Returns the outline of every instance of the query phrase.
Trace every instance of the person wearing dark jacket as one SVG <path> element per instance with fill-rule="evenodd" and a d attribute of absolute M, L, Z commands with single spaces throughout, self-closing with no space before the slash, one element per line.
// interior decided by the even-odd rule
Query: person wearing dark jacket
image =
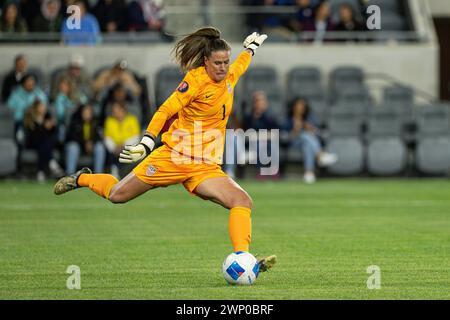
<path fill-rule="evenodd" d="M 262 166 L 261 159 L 260 149 L 266 149 L 272 158 L 278 157 L 277 150 L 271 150 L 270 135 L 266 136 L 259 130 L 267 130 L 278 129 L 279 125 L 269 108 L 269 101 L 265 91 L 255 91 L 253 93 L 252 110 L 250 114 L 244 117 L 243 126 L 244 130 L 254 129 L 258 133 L 255 137 L 257 140 L 257 150 L 253 150 L 255 143 L 250 140 L 247 157 L 249 163 L 255 163 L 259 166 Z M 267 148 L 261 148 L 261 144 L 267 144 Z"/>
<path fill-rule="evenodd" d="M 37 151 L 38 157 L 38 167 L 37 180 L 41 182 L 45 181 L 45 173 L 49 169 L 54 176 L 59 176 L 63 175 L 62 170 L 57 162 L 53 157 L 53 152 L 56 141 L 56 120 L 48 110 L 45 101 L 36 100 L 28 110 L 25 112 L 24 123 L 26 142 L 26 147 Z"/>
<path fill-rule="evenodd" d="M 21 82 L 22 78 L 26 75 L 27 67 L 27 62 L 26 57 L 22 54 L 18 54 L 15 58 L 14 69 L 9 72 L 5 77 L 3 81 L 2 88 L 1 97 L 3 102 L 6 102 L 12 92 Z"/>
<path fill-rule="evenodd" d="M 98 124 L 97 120 L 94 116 L 94 110 L 91 104 L 86 104 L 84 105 L 80 105 L 73 115 L 70 122 L 66 137 L 66 172 L 71 173 L 76 171 L 80 155 L 83 154 L 93 157 L 94 171 L 103 173 L 106 155 L 106 151 L 102 142 L 102 137 L 100 131 L 101 128 Z"/>

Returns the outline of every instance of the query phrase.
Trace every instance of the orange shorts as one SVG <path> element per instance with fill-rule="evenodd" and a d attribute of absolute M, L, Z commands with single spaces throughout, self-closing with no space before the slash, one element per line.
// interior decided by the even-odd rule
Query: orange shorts
<path fill-rule="evenodd" d="M 202 182 L 209 178 L 220 177 L 227 176 L 218 164 L 200 163 L 195 163 L 192 158 L 180 155 L 173 155 L 171 148 L 164 145 L 155 150 L 133 169 L 134 174 L 143 182 L 155 187 L 166 187 L 170 185 L 181 183 L 190 193 L 194 193 L 195 188 Z"/>

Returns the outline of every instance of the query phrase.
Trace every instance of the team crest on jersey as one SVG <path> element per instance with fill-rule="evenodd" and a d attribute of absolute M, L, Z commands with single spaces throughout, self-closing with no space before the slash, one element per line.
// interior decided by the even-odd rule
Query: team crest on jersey
<path fill-rule="evenodd" d="M 231 95 L 232 91 L 232 88 L 230 82 L 227 83 L 228 91 Z"/>
<path fill-rule="evenodd" d="M 146 174 L 147 176 L 151 176 L 155 174 L 157 170 L 154 166 L 151 165 L 150 164 L 146 170 Z"/>
<path fill-rule="evenodd" d="M 182 93 L 186 92 L 186 90 L 187 92 L 189 88 L 189 84 L 185 81 L 183 81 L 179 86 L 177 90 Z"/>

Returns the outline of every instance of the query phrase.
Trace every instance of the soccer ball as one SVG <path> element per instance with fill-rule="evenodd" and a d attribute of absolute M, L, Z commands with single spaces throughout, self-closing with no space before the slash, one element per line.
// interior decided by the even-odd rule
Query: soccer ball
<path fill-rule="evenodd" d="M 257 259 L 253 255 L 248 252 L 243 251 L 239 251 L 230 254 L 225 260 L 223 264 L 222 269 L 223 275 L 226 281 L 231 284 L 244 285 L 249 285 L 253 284 L 258 276 L 259 272 L 259 265 Z"/>

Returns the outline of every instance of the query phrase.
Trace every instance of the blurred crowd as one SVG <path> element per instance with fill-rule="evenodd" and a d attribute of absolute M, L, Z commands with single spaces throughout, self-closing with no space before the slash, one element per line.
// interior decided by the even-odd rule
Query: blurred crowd
<path fill-rule="evenodd" d="M 19 149 L 19 172 L 21 163 L 21 151 L 29 149 L 35 150 L 38 156 L 37 179 L 43 182 L 48 174 L 59 176 L 64 173 L 62 167 L 68 174 L 76 171 L 80 158 L 85 155 L 92 161 L 94 171 L 99 172 L 105 171 L 105 164 L 118 177 L 118 169 L 117 156 L 125 144 L 134 144 L 141 134 L 142 121 L 148 121 L 149 105 L 146 86 L 136 74 L 128 68 L 127 60 L 120 59 L 111 67 L 98 71 L 93 77 L 89 76 L 85 69 L 83 56 L 74 53 L 66 67 L 56 70 L 52 75 L 49 90 L 45 90 L 40 86 L 41 80 L 38 73 L 28 69 L 27 56 L 20 54 L 15 57 L 13 69 L 5 76 L 1 90 L 2 105 L 10 109 L 14 123 L 14 136 Z M 58 161 L 54 158 L 55 152 L 58 148 L 63 155 Z"/>
<path fill-rule="evenodd" d="M 282 38 L 290 38 L 294 34 L 304 32 L 316 32 L 313 41 L 322 41 L 326 31 L 363 31 L 368 29 L 365 26 L 365 21 L 367 1 L 362 0 L 350 1 L 339 1 L 338 5 L 332 8 L 330 2 L 326 0 L 242 0 L 240 4 L 248 6 L 274 7 L 295 6 L 295 13 L 275 13 L 268 11 L 266 12 L 247 14 L 247 24 L 251 29 L 255 29 L 265 33 L 275 34 Z"/>
<path fill-rule="evenodd" d="M 101 33 L 127 32 L 134 31 L 163 31 L 165 21 L 164 0 L 97 0 L 93 1 L 71 0 L 0 0 L 0 32 L 9 33 L 46 32 L 62 33 L 63 40 L 67 44 L 94 44 L 100 41 Z M 72 5 L 77 5 L 80 9 L 81 18 L 80 23 L 82 34 L 77 30 L 71 30 L 65 22 L 69 15 L 66 9 Z"/>

